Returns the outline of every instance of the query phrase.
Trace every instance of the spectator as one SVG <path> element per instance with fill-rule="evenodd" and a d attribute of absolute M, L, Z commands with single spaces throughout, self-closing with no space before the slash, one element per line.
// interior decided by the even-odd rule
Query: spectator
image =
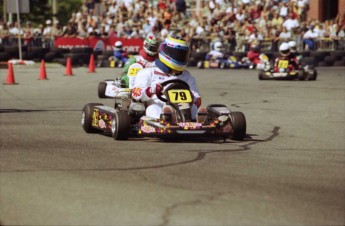
<path fill-rule="evenodd" d="M 315 39 L 318 38 L 318 34 L 314 29 L 314 25 L 311 25 L 309 30 L 304 34 L 303 39 L 304 39 L 303 43 L 304 43 L 306 48 L 310 50 L 314 50 L 315 46 Z"/>
<path fill-rule="evenodd" d="M 187 17 L 186 10 L 186 4 L 185 0 L 175 0 L 176 10 L 177 14 L 179 19 L 185 18 Z"/>

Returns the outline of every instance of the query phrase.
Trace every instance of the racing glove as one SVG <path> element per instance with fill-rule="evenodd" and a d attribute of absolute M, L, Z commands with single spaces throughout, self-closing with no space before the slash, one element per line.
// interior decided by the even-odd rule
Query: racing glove
<path fill-rule="evenodd" d="M 197 97 L 199 98 L 196 98 L 195 102 L 194 102 L 198 109 L 201 105 L 201 97 Z"/>
<path fill-rule="evenodd" d="M 160 95 L 162 93 L 163 87 L 160 85 L 162 84 L 156 83 L 158 84 L 154 84 L 150 87 L 147 87 L 146 91 L 146 95 L 149 97 L 153 97 L 151 96 L 155 94 L 158 95 L 156 94 Z"/>

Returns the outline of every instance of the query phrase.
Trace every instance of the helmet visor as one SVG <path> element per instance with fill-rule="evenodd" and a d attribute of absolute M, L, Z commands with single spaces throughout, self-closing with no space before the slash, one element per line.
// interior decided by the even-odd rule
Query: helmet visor
<path fill-rule="evenodd" d="M 158 46 L 156 45 L 152 45 L 147 43 L 145 46 L 145 47 L 148 51 L 157 52 L 158 50 Z"/>
<path fill-rule="evenodd" d="M 187 63 L 189 58 L 189 49 L 188 47 L 180 46 L 176 47 L 171 47 L 167 45 L 162 45 L 163 50 L 167 56 L 171 58 L 172 60 L 177 61 L 181 63 Z"/>
<path fill-rule="evenodd" d="M 282 54 L 286 55 L 290 52 L 289 48 L 288 50 L 282 50 L 281 52 Z"/>

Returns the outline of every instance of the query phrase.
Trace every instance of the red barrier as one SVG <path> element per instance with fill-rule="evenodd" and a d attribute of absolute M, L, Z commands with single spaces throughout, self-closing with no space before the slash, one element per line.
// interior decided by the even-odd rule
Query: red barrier
<path fill-rule="evenodd" d="M 82 38 L 66 37 L 56 37 L 54 45 L 58 48 L 80 48 L 91 47 L 95 50 L 111 50 L 114 45 L 115 41 L 121 41 L 123 44 L 124 49 L 128 51 L 129 52 L 139 52 L 139 51 L 143 46 L 143 39 L 136 39 L 114 38 L 102 38 L 92 37 L 81 39 Z"/>

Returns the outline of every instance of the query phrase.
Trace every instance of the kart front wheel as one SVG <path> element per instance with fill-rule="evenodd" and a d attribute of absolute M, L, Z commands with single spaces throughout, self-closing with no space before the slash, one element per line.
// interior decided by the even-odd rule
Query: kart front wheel
<path fill-rule="evenodd" d="M 92 117 L 95 105 L 96 106 L 103 106 L 103 104 L 99 103 L 89 103 L 85 105 L 82 111 L 82 115 L 81 122 L 83 128 L 86 133 L 93 133 L 97 132 L 97 129 L 93 128 L 92 125 Z"/>
<path fill-rule="evenodd" d="M 236 140 L 243 140 L 246 134 L 246 120 L 244 114 L 241 112 L 231 112 L 230 115 L 231 122 L 233 130 L 232 134 L 230 137 L 231 139 Z"/>
<path fill-rule="evenodd" d="M 128 140 L 129 130 L 130 121 L 129 116 L 127 111 L 116 111 L 116 112 L 113 116 L 111 123 L 111 133 L 114 139 L 117 140 Z"/>
<path fill-rule="evenodd" d="M 106 86 L 107 88 L 107 83 L 105 82 L 99 82 L 98 89 L 98 97 L 101 98 L 106 98 L 105 94 Z"/>

